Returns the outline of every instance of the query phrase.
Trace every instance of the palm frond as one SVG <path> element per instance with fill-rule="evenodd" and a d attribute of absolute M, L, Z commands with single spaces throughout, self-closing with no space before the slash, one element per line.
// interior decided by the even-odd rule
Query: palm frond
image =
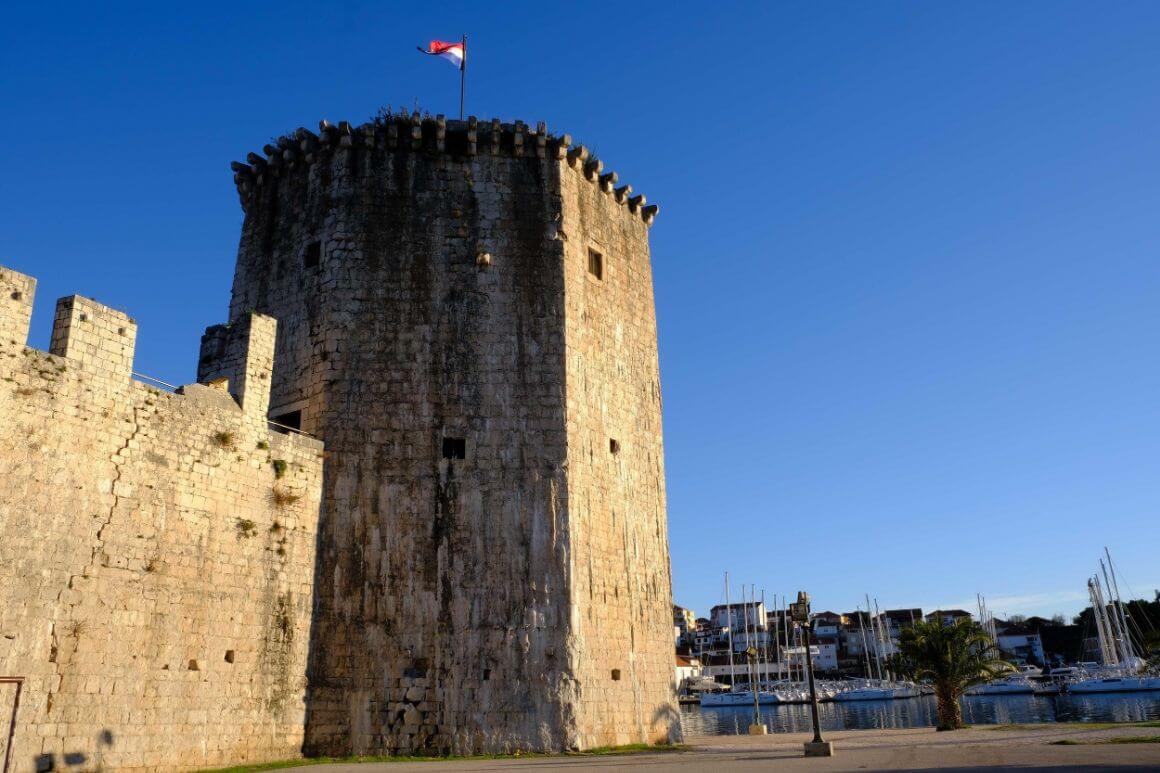
<path fill-rule="evenodd" d="M 1001 654 L 981 626 L 970 620 L 961 620 L 952 625 L 945 625 L 937 621 L 920 622 L 903 631 L 900 643 L 900 654 L 914 664 L 916 678 L 928 680 L 958 696 L 970 686 L 988 681 L 1014 670 L 1012 665 L 1001 659 Z"/>

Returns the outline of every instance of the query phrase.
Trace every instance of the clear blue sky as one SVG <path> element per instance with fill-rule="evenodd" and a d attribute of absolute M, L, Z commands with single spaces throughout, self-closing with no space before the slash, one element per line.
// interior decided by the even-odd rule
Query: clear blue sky
<path fill-rule="evenodd" d="M 663 210 L 652 232 L 664 395 L 670 525 L 675 599 L 702 612 L 720 600 L 722 571 L 774 594 L 809 588 L 820 607 L 848 610 L 868 591 L 889 606 L 963 603 L 983 591 L 997 612 L 1074 612 L 1105 542 L 1138 592 L 1160 585 L 1160 89 L 1160 3 L 676 3 L 583 7 L 542 1 L 525 5 L 482 3 L 18 3 L 5 9 L 0 40 L 0 262 L 41 278 L 33 343 L 46 346 L 53 299 L 77 291 L 130 311 L 141 323 L 137 369 L 172 382 L 192 381 L 200 330 L 224 319 L 241 216 L 227 164 L 280 133 L 324 119 L 360 122 L 388 103 L 454 114 L 458 80 L 452 66 L 413 50 L 429 39 L 470 35 L 469 113 L 547 123 L 582 140 Z"/>

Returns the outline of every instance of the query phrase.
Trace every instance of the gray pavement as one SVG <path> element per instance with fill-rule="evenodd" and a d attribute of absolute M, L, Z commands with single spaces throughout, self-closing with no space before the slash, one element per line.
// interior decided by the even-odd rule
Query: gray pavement
<path fill-rule="evenodd" d="M 613 771 L 631 769 L 659 771 L 772 771 L 827 773 L 834 771 L 913 770 L 1069 771 L 1073 773 L 1116 770 L 1160 771 L 1160 743 L 1106 744 L 1094 742 L 1126 737 L 1159 737 L 1160 728 L 1124 727 L 1109 729 L 1088 729 L 1075 725 L 1044 725 L 1029 729 L 997 729 L 982 727 L 942 734 L 929 729 L 847 731 L 828 734 L 826 740 L 835 741 L 836 755 L 832 758 L 802 758 L 802 743 L 811 737 L 804 734 L 780 734 L 761 737 L 723 736 L 689 738 L 687 751 L 600 756 L 537 757 L 514 759 L 316 765 L 309 770 L 319 773 L 390 773 L 409 770 L 467 772 L 521 770 L 538 773 L 549 771 Z M 1052 744 L 1063 740 L 1079 742 L 1076 746 Z"/>

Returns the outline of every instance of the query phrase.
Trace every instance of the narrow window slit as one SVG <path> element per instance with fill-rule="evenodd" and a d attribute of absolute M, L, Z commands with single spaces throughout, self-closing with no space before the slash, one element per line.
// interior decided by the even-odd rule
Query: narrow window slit
<path fill-rule="evenodd" d="M 442 443 L 442 456 L 446 459 L 466 459 L 466 441 L 464 438 L 444 437 Z"/>
<path fill-rule="evenodd" d="M 589 248 L 588 253 L 588 272 L 598 279 L 603 279 L 603 257 L 601 253 L 593 249 Z"/>
<path fill-rule="evenodd" d="M 307 244 L 303 260 L 303 267 L 309 269 L 319 267 L 321 260 L 321 242 L 314 241 Z"/>

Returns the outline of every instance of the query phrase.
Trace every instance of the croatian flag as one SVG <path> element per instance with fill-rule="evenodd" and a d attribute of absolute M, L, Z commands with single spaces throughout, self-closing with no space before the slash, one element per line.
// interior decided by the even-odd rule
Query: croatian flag
<path fill-rule="evenodd" d="M 448 42 L 432 40 L 426 50 L 420 48 L 419 50 L 426 54 L 439 56 L 453 63 L 458 69 L 463 70 L 465 67 L 465 44 L 462 42 Z"/>

